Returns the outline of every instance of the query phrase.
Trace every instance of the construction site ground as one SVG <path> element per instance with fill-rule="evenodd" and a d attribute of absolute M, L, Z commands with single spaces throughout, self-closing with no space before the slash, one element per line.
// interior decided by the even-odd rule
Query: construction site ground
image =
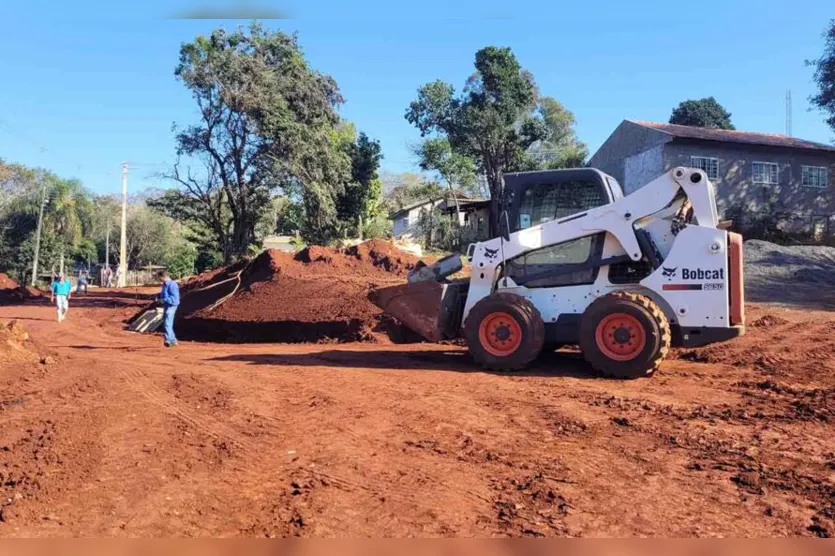
<path fill-rule="evenodd" d="M 653 378 L 627 381 L 597 378 L 574 350 L 545 354 L 532 370 L 507 375 L 476 369 L 462 347 L 424 344 L 232 344 L 185 342 L 167 351 L 160 336 L 126 333 L 123 322 L 146 302 L 134 293 L 99 290 L 73 299 L 67 322 L 56 323 L 54 308 L 43 302 L 0 307 L 0 320 L 18 319 L 28 331 L 34 358 L 0 361 L 0 536 L 234 536 L 521 536 L 729 536 L 832 535 L 835 531 L 835 368 L 834 313 L 765 305 L 749 305 L 749 334 L 733 343 L 676 352 Z"/>

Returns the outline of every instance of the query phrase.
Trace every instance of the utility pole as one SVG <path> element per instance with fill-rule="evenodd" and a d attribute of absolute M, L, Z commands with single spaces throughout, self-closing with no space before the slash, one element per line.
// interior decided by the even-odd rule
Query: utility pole
<path fill-rule="evenodd" d="M 109 245 L 110 237 L 110 233 L 111 223 L 109 218 L 108 218 L 106 230 L 106 238 L 105 261 L 105 266 L 109 269 L 109 251 L 110 243 Z"/>
<path fill-rule="evenodd" d="M 128 267 L 127 262 L 126 242 L 127 244 L 126 232 L 127 191 L 128 164 L 123 162 L 122 167 L 122 194 L 123 200 L 122 204 L 121 225 L 120 250 L 119 271 L 119 278 L 117 286 L 121 288 L 125 287 Z"/>
<path fill-rule="evenodd" d="M 36 235 L 36 241 L 34 253 L 32 272 L 31 286 L 35 287 L 37 279 L 38 273 L 39 252 L 42 228 L 44 208 L 46 203 L 46 184 L 41 184 L 42 191 Z"/>

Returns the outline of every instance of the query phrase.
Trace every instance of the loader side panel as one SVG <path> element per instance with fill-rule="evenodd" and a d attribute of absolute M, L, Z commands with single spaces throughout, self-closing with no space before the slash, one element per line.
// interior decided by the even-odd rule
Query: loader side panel
<path fill-rule="evenodd" d="M 729 305 L 730 275 L 727 232 L 713 228 L 690 225 L 679 232 L 668 255 L 660 266 L 649 276 L 639 283 L 662 298 L 672 311 L 668 317 L 672 323 L 679 324 L 685 329 L 707 327 L 731 327 Z"/>

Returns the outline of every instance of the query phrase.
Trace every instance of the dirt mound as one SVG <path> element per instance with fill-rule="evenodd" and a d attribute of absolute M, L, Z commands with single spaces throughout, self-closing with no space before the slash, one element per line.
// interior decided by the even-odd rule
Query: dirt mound
<path fill-rule="evenodd" d="M 14 280 L 5 274 L 0 273 L 0 304 L 16 304 L 41 299 L 43 296 L 42 292 L 36 288 L 29 286 L 21 286 Z"/>
<path fill-rule="evenodd" d="M 348 255 L 356 257 L 358 260 L 371 263 L 375 267 L 384 269 L 389 272 L 404 274 L 413 269 L 418 262 L 418 258 L 406 252 L 399 249 L 390 243 L 379 239 L 373 239 L 345 250 Z"/>
<path fill-rule="evenodd" d="M 767 328 L 781 325 L 789 323 L 789 321 L 778 316 L 767 314 L 751 322 L 750 326 L 756 328 Z"/>
<path fill-rule="evenodd" d="M 38 353 L 38 347 L 30 338 L 29 334 L 21 323 L 16 320 L 5 322 L 0 322 L 0 363 L 37 362 L 41 359 Z"/>
<path fill-rule="evenodd" d="M 294 254 L 268 249 L 255 258 L 192 278 L 182 288 L 181 306 L 177 314 L 176 326 L 178 337 L 185 340 L 240 342 L 288 342 L 403 341 L 414 338 L 368 300 L 368 291 L 377 287 L 403 283 L 408 272 L 417 262 L 417 258 L 382 240 L 372 240 L 344 250 L 313 246 Z"/>
<path fill-rule="evenodd" d="M 19 285 L 17 282 L 4 273 L 0 273 L 0 289 L 16 289 Z"/>

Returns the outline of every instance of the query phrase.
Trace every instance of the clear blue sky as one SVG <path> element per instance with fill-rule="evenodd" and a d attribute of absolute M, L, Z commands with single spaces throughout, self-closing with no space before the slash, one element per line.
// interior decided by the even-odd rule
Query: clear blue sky
<path fill-rule="evenodd" d="M 312 66 L 335 77 L 347 101 L 341 113 L 383 144 L 383 169 L 397 172 L 416 169 L 408 147 L 420 136 L 402 117 L 418 86 L 439 77 L 460 88 L 473 69 L 474 51 L 486 45 L 511 46 L 524 67 L 533 72 L 543 93 L 557 98 L 576 114 L 578 135 L 594 152 L 623 118 L 667 121 L 672 108 L 681 100 L 713 95 L 733 114 L 733 121 L 740 130 L 783 133 L 785 128 L 785 91 L 791 89 L 794 101 L 793 130 L 796 136 L 829 143 L 835 134 L 824 125 L 821 113 L 808 111 L 808 97 L 813 91 L 810 70 L 803 61 L 820 55 L 823 45 L 821 34 L 833 15 L 831 1 L 658 2 L 573 2 L 568 5 L 551 1 L 512 2 L 430 0 L 419 2 L 313 0 L 293 3 L 248 4 L 284 9 L 293 19 L 266 21 L 267 26 L 297 32 Z M 124 159 L 136 165 L 131 174 L 131 190 L 162 185 L 149 176 L 159 164 L 173 160 L 172 122 L 186 124 L 194 118 L 194 105 L 186 91 L 172 76 L 180 44 L 221 24 L 229 28 L 245 22 L 169 19 L 195 6 L 183 1 L 152 1 L 126 8 L 112 3 L 104 12 L 89 0 L 72 3 L 48 0 L 35 7 L 7 0 L 3 9 L 3 37 L 0 54 L 0 158 L 48 168 L 64 176 L 80 178 L 91 190 L 104 193 L 119 191 L 119 165 Z"/>

